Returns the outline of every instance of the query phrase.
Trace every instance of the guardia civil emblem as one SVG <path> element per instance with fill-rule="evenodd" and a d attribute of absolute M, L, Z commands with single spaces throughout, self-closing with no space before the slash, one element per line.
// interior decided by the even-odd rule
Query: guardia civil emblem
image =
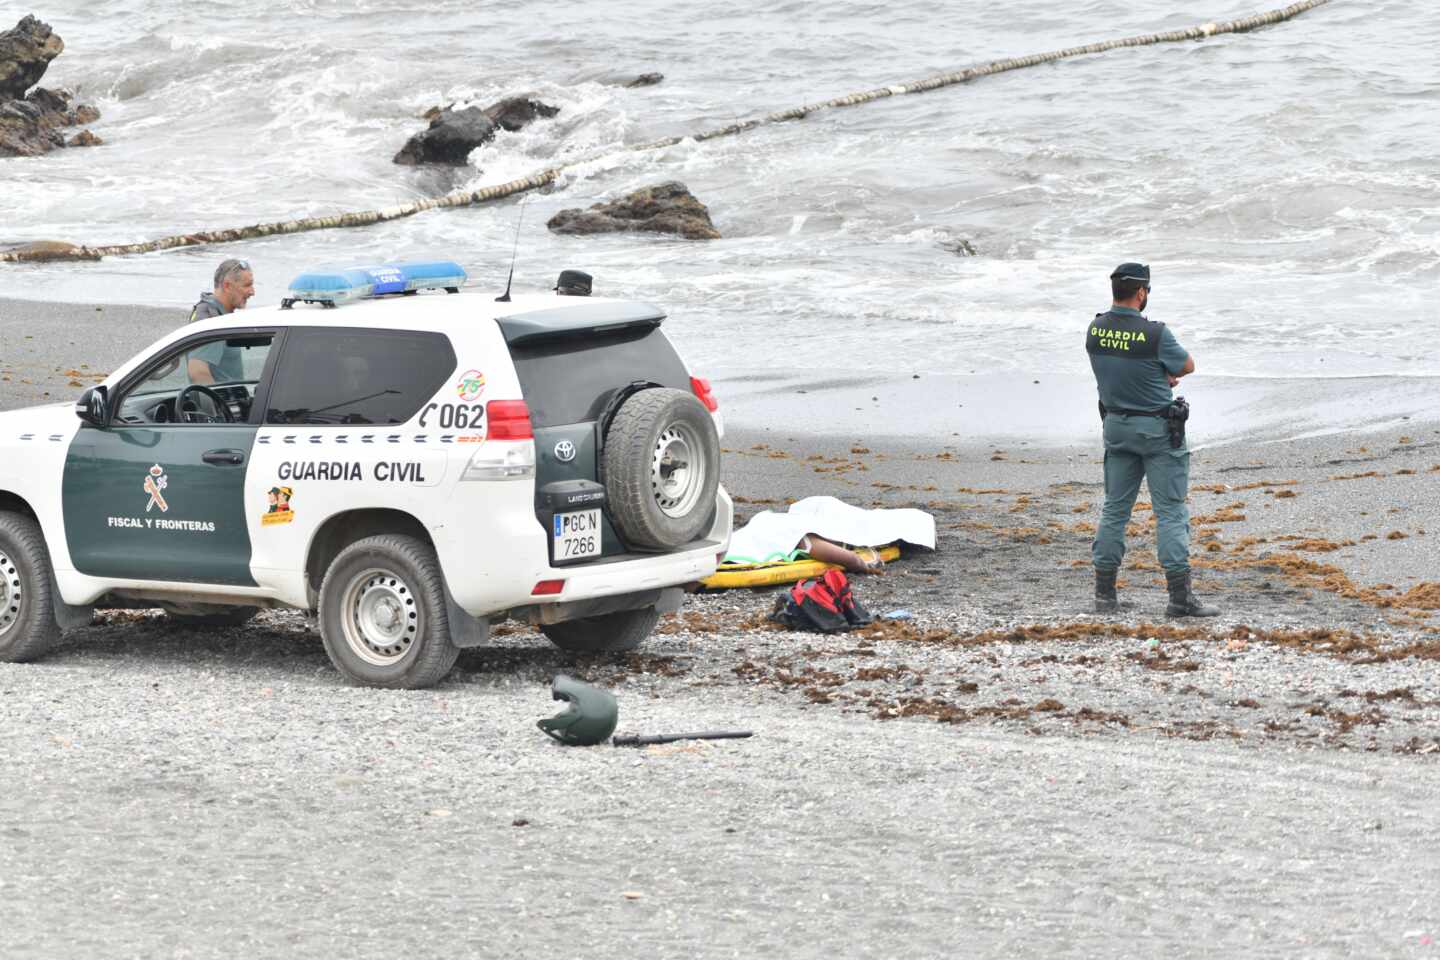
<path fill-rule="evenodd" d="M 168 480 L 162 467 L 157 464 L 150 468 L 144 480 L 143 490 L 151 496 L 145 507 L 147 513 L 157 506 L 161 513 L 168 512 L 168 504 L 163 494 L 168 485 Z"/>

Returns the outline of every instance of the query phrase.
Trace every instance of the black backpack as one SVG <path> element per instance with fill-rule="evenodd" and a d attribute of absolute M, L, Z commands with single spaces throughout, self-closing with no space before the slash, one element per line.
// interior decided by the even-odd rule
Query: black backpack
<path fill-rule="evenodd" d="M 818 579 L 800 581 L 778 600 L 769 618 L 792 629 L 828 633 L 843 631 L 870 623 L 872 618 L 868 611 L 855 599 L 845 573 L 839 570 L 829 570 Z"/>

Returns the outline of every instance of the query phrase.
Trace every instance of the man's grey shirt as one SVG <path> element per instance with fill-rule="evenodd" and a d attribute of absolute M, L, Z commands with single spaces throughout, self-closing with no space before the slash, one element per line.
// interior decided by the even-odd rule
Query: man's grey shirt
<path fill-rule="evenodd" d="M 217 383 L 233 382 L 245 379 L 240 349 L 227 346 L 224 341 L 216 341 L 189 352 L 190 357 L 200 359 L 208 364 Z M 212 292 L 203 292 L 192 310 L 190 322 L 208 319 L 229 313 Z"/>

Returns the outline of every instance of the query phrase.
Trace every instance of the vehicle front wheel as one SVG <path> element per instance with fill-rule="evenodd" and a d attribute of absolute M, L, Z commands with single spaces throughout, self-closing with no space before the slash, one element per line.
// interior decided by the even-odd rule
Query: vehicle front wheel
<path fill-rule="evenodd" d="M 661 615 L 653 606 L 639 609 L 600 615 L 541 626 L 540 631 L 561 650 L 576 653 L 623 652 L 636 649 L 653 631 Z"/>
<path fill-rule="evenodd" d="M 319 595 L 319 620 L 326 651 L 337 669 L 349 679 L 362 685 L 411 689 L 432 686 L 449 674 L 460 652 L 451 642 L 442 573 L 432 546 L 416 538 L 402 535 L 377 535 L 360 540 L 343 549 L 327 570 Z"/>
<path fill-rule="evenodd" d="M 0 512 L 0 662 L 23 662 L 38 659 L 47 652 L 60 635 L 52 604 L 50 562 L 42 531 L 36 521 L 27 516 L 10 512 Z"/>

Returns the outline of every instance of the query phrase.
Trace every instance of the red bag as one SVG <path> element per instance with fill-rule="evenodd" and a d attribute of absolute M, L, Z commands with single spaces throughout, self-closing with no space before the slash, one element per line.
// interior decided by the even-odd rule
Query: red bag
<path fill-rule="evenodd" d="M 854 598 L 848 579 L 842 570 L 828 570 L 819 579 L 799 581 L 778 601 L 770 618 L 793 629 L 827 633 L 843 631 L 871 622 L 871 615 Z"/>

